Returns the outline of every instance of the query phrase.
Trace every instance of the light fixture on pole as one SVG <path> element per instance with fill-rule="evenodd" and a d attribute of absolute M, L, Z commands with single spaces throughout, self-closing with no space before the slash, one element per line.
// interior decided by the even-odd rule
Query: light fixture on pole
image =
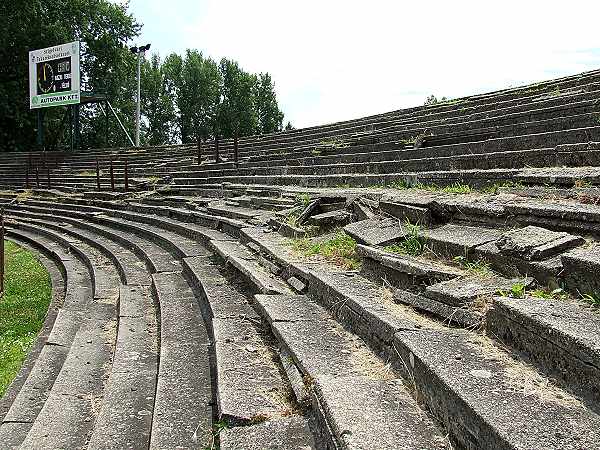
<path fill-rule="evenodd" d="M 137 46 L 130 47 L 130 51 L 135 54 L 137 54 L 137 91 L 136 106 L 135 129 L 135 146 L 139 148 L 140 136 L 140 115 L 141 93 L 141 58 L 144 54 L 144 53 L 150 49 L 150 44 L 143 46 L 135 47 Z"/>

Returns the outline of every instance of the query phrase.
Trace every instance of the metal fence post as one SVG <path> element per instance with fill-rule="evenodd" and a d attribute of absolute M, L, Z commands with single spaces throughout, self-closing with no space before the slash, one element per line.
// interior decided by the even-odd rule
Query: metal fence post
<path fill-rule="evenodd" d="M 219 135 L 215 136 L 215 162 L 218 163 L 220 162 L 219 153 Z"/>
<path fill-rule="evenodd" d="M 110 173 L 111 185 L 111 189 L 114 193 L 115 188 L 114 183 L 114 176 L 113 165 L 113 161 L 111 157 L 110 162 Z"/>
<path fill-rule="evenodd" d="M 36 180 L 37 188 L 41 187 L 40 186 L 39 174 L 39 170 L 37 166 L 35 169 L 36 176 Z"/>
<path fill-rule="evenodd" d="M 238 160 L 238 139 L 237 134 L 234 138 L 234 161 L 237 168 Z"/>
<path fill-rule="evenodd" d="M 125 157 L 124 166 L 124 177 L 125 191 L 126 193 L 129 189 L 128 174 L 128 161 L 127 157 Z"/>
<path fill-rule="evenodd" d="M 48 189 L 51 189 L 51 182 L 50 173 L 50 169 L 51 168 L 47 167 L 47 181 Z"/>
<path fill-rule="evenodd" d="M 98 158 L 96 158 L 96 174 L 97 190 L 100 191 L 100 172 Z"/>
<path fill-rule="evenodd" d="M 4 219 L 4 209 L 0 209 L 0 298 L 2 298 L 4 293 L 4 276 L 5 268 L 4 247 L 4 238 L 5 234 Z"/>
<path fill-rule="evenodd" d="M 197 165 L 200 165 L 201 163 L 202 151 L 202 142 L 200 138 L 198 138 L 197 143 Z"/>

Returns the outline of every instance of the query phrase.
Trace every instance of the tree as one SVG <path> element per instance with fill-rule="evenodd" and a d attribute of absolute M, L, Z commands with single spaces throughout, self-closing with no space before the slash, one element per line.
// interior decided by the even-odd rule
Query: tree
<path fill-rule="evenodd" d="M 175 143 L 177 135 L 175 131 L 176 123 L 174 96 L 171 95 L 165 73 L 164 66 L 161 65 L 161 61 L 158 54 L 154 54 L 149 61 L 144 62 L 141 73 L 142 105 L 143 116 L 142 125 L 142 142 L 146 145 L 158 145 Z"/>
<path fill-rule="evenodd" d="M 284 115 L 280 110 L 277 101 L 274 86 L 272 82 L 271 77 L 268 73 L 259 73 L 256 89 L 256 108 L 258 119 L 258 127 L 257 132 L 263 134 L 270 133 L 282 130 L 282 124 Z"/>
<path fill-rule="evenodd" d="M 237 62 L 223 58 L 219 66 L 222 78 L 222 101 L 219 107 L 217 123 L 220 135 L 227 138 L 250 135 L 256 133 L 258 125 L 258 118 L 255 106 L 255 96 L 257 81 L 257 77 L 242 70 L 239 66 Z"/>
<path fill-rule="evenodd" d="M 80 39 L 82 59 L 81 63 L 82 79 L 87 90 L 106 92 L 118 108 L 126 108 L 131 101 L 131 92 L 123 88 L 127 81 L 128 71 L 132 58 L 124 44 L 138 34 L 140 27 L 132 16 L 126 12 L 126 5 L 115 4 L 105 0 L 16 0 L 9 2 L 0 2 L 0 15 L 3 19 L 3 26 L 0 30 L 0 58 L 3 62 L 0 74 L 0 123 L 4 124 L 0 132 L 0 149 L 5 150 L 31 150 L 35 144 L 36 111 L 29 111 L 28 68 L 28 51 Z M 88 145 L 99 145 L 101 125 L 97 108 L 82 108 L 82 138 Z M 47 108 L 45 112 L 45 122 L 56 126 L 64 113 L 63 108 Z"/>
<path fill-rule="evenodd" d="M 439 101 L 436 96 L 432 94 L 425 99 L 424 106 L 432 106 L 442 102 L 444 102 L 448 100 L 446 97 L 442 97 Z"/>
<path fill-rule="evenodd" d="M 292 122 L 288 121 L 284 129 L 286 130 L 284 131 L 288 131 L 295 130 L 295 129 L 291 123 Z"/>

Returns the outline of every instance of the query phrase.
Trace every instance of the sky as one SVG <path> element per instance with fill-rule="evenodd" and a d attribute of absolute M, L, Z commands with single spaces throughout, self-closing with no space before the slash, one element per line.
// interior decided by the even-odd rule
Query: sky
<path fill-rule="evenodd" d="M 269 72 L 274 80 L 279 103 L 286 118 L 297 128 L 356 118 L 422 104 L 430 94 L 452 98 L 495 90 L 600 68 L 600 33 L 597 24 L 600 13 L 600 2 L 573 0 L 566 1 L 506 0 L 501 1 L 431 0 L 394 1 L 314 0 L 129 0 L 129 10 L 143 25 L 138 44 L 152 43 L 152 51 L 163 57 L 172 52 L 183 54 L 186 48 L 194 48 L 218 61 L 223 57 L 237 60 L 246 71 Z"/>

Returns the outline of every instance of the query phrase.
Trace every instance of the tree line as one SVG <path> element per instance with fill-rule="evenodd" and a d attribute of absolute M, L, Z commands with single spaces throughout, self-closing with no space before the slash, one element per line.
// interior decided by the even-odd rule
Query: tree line
<path fill-rule="evenodd" d="M 0 30 L 0 139 L 0 151 L 29 150 L 35 148 L 37 112 L 29 110 L 28 51 L 76 40 L 81 41 L 81 69 L 82 91 L 106 95 L 130 134 L 134 126 L 137 56 L 129 52 L 129 45 L 140 34 L 142 27 L 124 4 L 113 3 L 106 0 L 14 0 L 0 3 L 0 16 L 5 19 Z M 283 115 L 277 101 L 273 80 L 268 73 L 251 74 L 242 69 L 236 61 L 224 58 L 219 63 L 195 50 L 187 50 L 184 55 L 171 54 L 162 60 L 157 54 L 149 55 L 142 65 L 142 107 L 141 144 L 155 145 L 213 139 L 217 134 L 224 138 L 279 131 L 283 124 Z M 105 126 L 105 111 L 101 104 L 81 105 L 81 146 L 86 147 L 103 147 L 107 138 L 110 145 L 128 145 L 125 135 L 112 118 L 108 133 Z M 65 148 L 68 138 L 68 119 L 64 107 L 44 109 L 47 147 Z"/>

